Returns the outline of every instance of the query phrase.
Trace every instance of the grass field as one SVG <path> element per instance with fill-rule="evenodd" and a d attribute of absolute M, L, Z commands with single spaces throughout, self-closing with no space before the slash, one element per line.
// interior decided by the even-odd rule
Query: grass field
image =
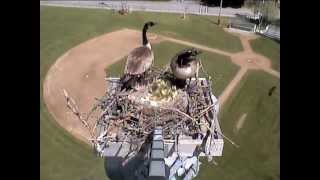
<path fill-rule="evenodd" d="M 271 60 L 272 64 L 272 68 L 278 71 L 280 71 L 280 44 L 272 40 L 267 38 L 262 37 L 251 41 L 250 43 L 254 51 L 263 55 L 267 57 Z"/>
<path fill-rule="evenodd" d="M 212 17 L 189 16 L 183 21 L 179 20 L 179 15 L 136 12 L 128 16 L 120 16 L 109 11 L 101 10 L 71 8 L 41 7 L 40 14 L 40 59 L 40 88 L 41 92 L 40 107 L 40 146 L 41 150 L 40 159 L 40 179 L 45 180 L 96 180 L 106 179 L 103 164 L 103 160 L 94 156 L 90 148 L 72 137 L 56 123 L 47 110 L 43 100 L 42 89 L 43 81 L 48 70 L 57 58 L 69 49 L 85 41 L 98 35 L 125 27 L 129 28 L 140 29 L 144 21 L 154 19 L 160 23 L 153 31 L 166 35 L 233 52 L 242 50 L 240 40 L 236 37 L 226 33 L 214 23 L 216 19 Z M 279 170 L 278 162 L 279 158 L 279 114 L 278 110 L 279 100 L 278 88 L 273 97 L 266 97 L 268 88 L 279 81 L 271 76 L 260 72 L 252 72 L 245 79 L 232 99 L 225 104 L 225 108 L 220 119 L 222 128 L 225 134 L 233 139 L 240 145 L 240 149 L 235 149 L 226 140 L 225 145 L 224 156 L 218 160 L 219 166 L 203 164 L 198 179 L 263 179 L 278 178 Z M 205 62 L 206 69 L 212 69 L 213 74 L 215 94 L 220 94 L 229 79 L 237 68 L 224 60 L 226 57 L 204 52 L 202 58 Z M 247 119 L 244 126 L 236 136 L 232 130 L 235 122 L 243 112 L 248 113 Z M 183 46 L 172 44 L 163 43 L 154 47 L 157 52 L 173 51 Z M 171 58 L 171 53 L 156 53 L 161 55 L 156 59 L 164 59 Z M 270 43 L 266 43 L 266 49 L 270 48 Z M 214 63 L 208 62 L 212 59 Z"/>
<path fill-rule="evenodd" d="M 141 30 L 144 22 L 152 20 L 159 23 L 159 25 L 152 28 L 152 32 L 154 32 L 180 39 L 198 43 L 209 46 L 210 47 L 217 48 L 231 52 L 237 52 L 242 50 L 242 46 L 240 41 L 237 37 L 227 33 L 221 28 L 216 25 L 217 17 L 205 16 L 188 15 L 185 20 L 180 20 L 181 15 L 177 14 L 156 13 L 142 12 L 134 12 L 128 16 L 121 16 L 111 11 L 103 10 L 51 7 L 42 7 L 41 11 L 41 21 L 43 30 L 51 30 L 52 35 L 61 35 L 54 31 L 61 31 L 66 34 L 64 36 L 76 39 L 82 42 L 84 37 L 93 37 L 106 32 L 126 27 Z M 222 23 L 226 23 L 227 19 L 222 17 Z M 56 37 L 56 39 L 61 39 L 61 37 Z M 45 35 L 50 37 L 50 34 Z M 72 39 L 65 39 L 70 41 Z"/>
<path fill-rule="evenodd" d="M 226 103 L 224 109 L 220 114 L 220 120 L 223 133 L 241 146 L 237 149 L 226 140 L 222 157 L 216 159 L 218 166 L 210 165 L 204 159 L 199 176 L 195 179 L 218 179 L 222 180 L 237 179 L 256 179 L 263 180 L 280 179 L 280 92 L 280 80 L 264 72 L 258 71 L 250 71 L 245 77 L 232 96 Z M 244 112 L 248 114 L 242 128 L 238 132 L 234 131 L 237 122 Z M 277 87 L 272 96 L 268 96 L 268 91 L 273 86 Z"/>
<path fill-rule="evenodd" d="M 224 89 L 235 75 L 239 68 L 239 67 L 231 63 L 231 61 L 229 57 L 205 51 L 200 55 L 203 65 L 208 72 L 208 74 L 213 78 L 214 94 L 217 96 L 221 94 Z M 163 42 L 159 44 L 153 45 L 153 49 L 155 58 L 154 65 L 158 67 L 163 67 L 170 62 L 171 58 L 178 52 L 183 49 L 188 47 L 182 45 L 169 42 Z M 110 66 L 106 69 L 107 74 L 111 76 L 119 76 L 122 74 L 125 64 L 125 59 L 124 59 Z"/>

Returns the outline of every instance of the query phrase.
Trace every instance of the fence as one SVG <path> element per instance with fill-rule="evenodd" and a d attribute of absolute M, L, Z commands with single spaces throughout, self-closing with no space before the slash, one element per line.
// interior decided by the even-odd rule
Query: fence
<path fill-rule="evenodd" d="M 266 36 L 280 41 L 280 27 L 274 26 L 275 25 L 270 25 L 267 30 L 264 34 Z"/>
<path fill-rule="evenodd" d="M 246 31 L 253 32 L 255 31 L 256 25 L 253 23 L 248 22 L 245 18 L 241 17 L 236 17 L 238 18 L 231 18 L 230 21 L 230 28 L 233 28 L 242 30 Z"/>
<path fill-rule="evenodd" d="M 235 18 L 231 18 L 229 21 L 230 28 L 232 28 L 250 32 L 259 34 L 276 40 L 280 41 L 280 27 L 275 25 L 269 25 L 265 27 L 261 26 L 260 27 L 254 23 L 250 22 L 249 21 L 246 17 L 242 16 L 238 16 Z"/>

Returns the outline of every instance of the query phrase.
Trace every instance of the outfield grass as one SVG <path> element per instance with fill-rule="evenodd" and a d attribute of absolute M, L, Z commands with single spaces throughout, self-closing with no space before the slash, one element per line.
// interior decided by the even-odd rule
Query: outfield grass
<path fill-rule="evenodd" d="M 40 89 L 40 146 L 41 150 L 40 159 L 40 176 L 42 180 L 96 180 L 106 179 L 103 159 L 94 157 L 90 148 L 74 138 L 57 124 L 47 110 L 43 100 L 42 88 L 45 75 L 50 67 L 58 57 L 71 48 L 89 39 L 102 34 L 125 27 L 139 29 L 144 21 L 154 19 L 160 23 L 153 31 L 177 38 L 191 41 L 232 52 L 240 51 L 242 47 L 238 38 L 226 33 L 215 25 L 216 19 L 212 17 L 189 16 L 183 21 L 179 20 L 179 15 L 173 15 L 153 13 L 136 12 L 128 16 L 120 16 L 109 11 L 103 10 L 49 7 L 41 7 L 40 14 Z M 278 159 L 278 151 L 277 147 L 279 130 L 278 125 L 273 119 L 278 119 L 278 112 L 274 109 L 278 108 L 278 92 L 272 97 L 265 97 L 266 92 L 270 85 L 278 81 L 262 73 L 252 73 L 241 86 L 233 99 L 225 104 L 225 110 L 222 114 L 221 125 L 225 133 L 240 144 L 240 149 L 236 149 L 226 142 L 224 156 L 218 160 L 219 166 L 209 166 L 203 164 L 198 179 L 229 179 L 268 179 L 265 177 L 277 177 L 279 169 L 277 163 Z M 226 57 L 208 53 L 202 55 L 206 69 L 212 69 L 213 74 L 215 94 L 219 95 L 236 68 L 224 60 Z M 230 129 L 238 115 L 245 111 L 249 114 L 247 120 L 239 134 L 235 136 Z M 156 52 L 172 52 L 182 46 L 164 43 L 154 47 Z M 171 58 L 171 53 L 156 53 L 156 59 L 164 59 Z"/>
<path fill-rule="evenodd" d="M 238 66 L 234 65 L 231 61 L 229 57 L 217 54 L 210 52 L 203 51 L 203 53 L 199 56 L 201 59 L 204 67 L 208 74 L 212 77 L 213 81 L 213 89 L 216 96 L 220 95 L 224 89 L 235 75 L 239 68 Z M 163 42 L 152 46 L 153 48 L 155 58 L 154 65 L 157 67 L 163 67 L 169 63 L 171 59 L 175 54 L 183 49 L 189 47 L 171 42 Z M 120 61 L 106 68 L 107 76 L 119 76 L 122 74 L 125 64 L 125 58 Z"/>
<path fill-rule="evenodd" d="M 134 12 L 126 16 L 122 16 L 109 10 L 93 9 L 65 8 L 57 7 L 42 7 L 41 11 L 41 19 L 43 24 L 42 28 L 46 29 L 50 29 L 53 31 L 61 31 L 65 33 L 65 36 L 74 35 L 69 38 L 73 38 L 81 40 L 84 36 L 79 35 L 84 34 L 88 37 L 93 37 L 101 34 L 107 32 L 126 27 L 129 28 L 140 30 L 145 22 L 150 20 L 160 23 L 154 27 L 151 31 L 168 36 L 201 44 L 231 52 L 239 52 L 243 49 L 239 38 L 231 34 L 225 32 L 223 29 L 216 25 L 217 17 L 207 16 L 186 15 L 188 16 L 185 20 L 181 20 L 179 14 L 156 13 L 146 12 Z M 222 23 L 226 23 L 229 20 L 226 18 L 222 18 Z M 52 33 L 56 34 L 58 33 L 52 32 Z M 62 37 L 57 37 L 58 39 Z"/>
<path fill-rule="evenodd" d="M 89 146 L 75 139 L 68 133 L 64 129 L 60 128 L 57 124 L 52 118 L 46 108 L 43 102 L 41 102 L 40 113 L 40 159 L 40 180 L 83 180 L 87 179 L 94 180 L 98 180 L 107 179 L 105 173 L 104 168 L 104 164 L 103 159 L 95 156 Z"/>
<path fill-rule="evenodd" d="M 224 44 L 229 44 L 233 50 L 241 49 L 241 47 L 233 44 L 240 44 L 239 39 L 225 33 L 214 24 L 209 22 L 210 18 L 206 18 L 191 16 L 185 21 L 180 21 L 178 15 L 174 15 L 150 13 L 134 13 L 129 16 L 121 16 L 114 14 L 110 11 L 85 9 L 51 7 L 42 7 L 40 11 L 40 57 L 41 61 L 40 74 L 40 88 L 41 92 L 40 107 L 40 138 L 41 136 L 40 145 L 41 150 L 40 159 L 40 175 L 41 179 L 49 180 L 96 179 L 104 179 L 105 175 L 102 159 L 94 157 L 90 148 L 77 140 L 76 140 L 57 124 L 47 110 L 43 101 L 43 96 L 42 91 L 43 81 L 48 70 L 57 58 L 69 49 L 84 41 L 107 32 L 119 29 L 125 27 L 140 29 L 142 24 L 148 19 L 154 19 L 160 23 L 157 32 L 166 29 L 165 33 L 174 37 L 180 37 L 184 39 L 195 39 L 195 42 L 201 42 L 207 35 L 206 33 L 193 37 L 193 33 L 204 28 L 204 30 L 210 29 L 210 33 L 225 37 L 228 40 L 222 43 L 222 37 L 220 42 L 215 40 L 216 36 L 210 35 L 206 42 L 212 41 L 211 46 L 216 47 L 220 46 L 227 48 Z M 184 28 L 177 29 L 179 23 L 183 24 Z M 191 28 L 192 27 L 197 27 L 197 29 Z M 196 24 L 204 24 L 202 26 Z"/>
<path fill-rule="evenodd" d="M 238 179 L 257 179 L 261 180 L 280 179 L 280 92 L 280 81 L 279 79 L 264 72 L 258 71 L 250 71 L 249 74 L 245 75 L 244 79 L 237 88 L 236 91 L 226 103 L 220 115 L 220 121 L 224 134 L 241 146 L 239 148 L 233 147 L 226 139 L 222 158 L 216 158 L 219 166 L 207 163 L 204 159 L 199 176 L 195 179 L 217 179 L 221 180 Z M 242 128 L 236 133 L 234 130 L 236 123 L 243 113 L 248 113 Z M 273 86 L 277 87 L 272 96 L 268 96 L 268 91 Z"/>
<path fill-rule="evenodd" d="M 272 68 L 278 71 L 280 71 L 280 44 L 268 38 L 260 37 L 260 38 L 253 40 L 250 41 L 251 46 L 255 52 L 259 53 L 269 58 L 270 58 L 272 64 Z"/>

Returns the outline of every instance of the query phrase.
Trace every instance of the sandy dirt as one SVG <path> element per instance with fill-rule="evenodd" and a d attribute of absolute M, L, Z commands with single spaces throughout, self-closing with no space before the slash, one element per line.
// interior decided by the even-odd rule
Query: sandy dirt
<path fill-rule="evenodd" d="M 271 61 L 266 57 L 262 55 L 255 53 L 252 49 L 249 41 L 258 37 L 258 36 L 250 34 L 242 34 L 238 33 L 230 32 L 239 37 L 241 41 L 244 50 L 242 52 L 236 53 L 235 53 L 230 56 L 233 63 L 238 65 L 241 68 L 233 79 L 228 85 L 223 92 L 219 97 L 219 100 L 221 108 L 222 108 L 224 104 L 233 92 L 237 85 L 241 80 L 242 78 L 249 69 L 253 69 L 262 70 L 275 76 L 279 78 L 280 78 L 280 72 L 276 71 L 271 68 Z"/>
<path fill-rule="evenodd" d="M 75 100 L 80 112 L 87 113 L 96 102 L 94 98 L 98 98 L 104 95 L 106 88 L 105 74 L 104 70 L 107 66 L 112 64 L 124 57 L 133 49 L 141 45 L 141 32 L 132 30 L 125 29 L 103 35 L 87 41 L 71 49 L 61 56 L 50 69 L 47 74 L 44 84 L 44 100 L 49 110 L 59 124 L 66 129 L 73 135 L 86 142 L 90 136 L 88 130 L 84 128 L 80 121 L 76 117 L 66 106 L 66 100 L 64 96 L 63 89 L 66 89 L 70 97 L 71 97 Z M 159 42 L 159 37 L 152 35 L 150 39 L 151 43 Z M 93 122 L 88 123 L 93 126 Z"/>
<path fill-rule="evenodd" d="M 66 107 L 66 100 L 63 93 L 63 89 L 67 90 L 70 96 L 75 100 L 80 111 L 87 113 L 96 102 L 94 98 L 103 96 L 106 89 L 105 74 L 104 70 L 107 66 L 112 64 L 126 56 L 130 51 L 141 44 L 141 32 L 127 29 L 115 31 L 89 40 L 71 49 L 61 56 L 50 69 L 47 74 L 44 84 L 44 100 L 48 109 L 59 124 L 77 138 L 88 143 L 89 133 L 73 113 Z M 270 60 L 263 56 L 253 52 L 249 43 L 250 39 L 256 38 L 256 36 L 235 34 L 240 37 L 240 39 L 244 48 L 244 52 L 234 53 L 226 52 L 219 49 L 212 48 L 202 45 L 167 37 L 154 34 L 149 34 L 150 40 L 152 44 L 158 43 L 165 40 L 194 47 L 208 51 L 224 55 L 231 57 L 232 62 L 241 67 L 236 75 L 226 88 L 219 98 L 221 107 L 225 103 L 248 69 L 260 69 L 265 71 L 280 78 L 280 74 L 271 68 Z M 94 120 L 87 122 L 93 127 Z"/>
<path fill-rule="evenodd" d="M 244 50 L 240 52 L 236 53 L 232 53 L 198 44 L 185 41 L 167 37 L 161 37 L 165 40 L 185 45 L 190 46 L 211 52 L 223 55 L 230 57 L 232 62 L 240 67 L 240 69 L 236 75 L 228 85 L 225 89 L 223 93 L 222 93 L 219 98 L 221 108 L 232 93 L 235 88 L 247 71 L 247 70 L 252 69 L 262 70 L 275 76 L 280 78 L 280 72 L 276 71 L 271 68 L 271 61 L 266 57 L 262 55 L 255 53 L 252 49 L 249 41 L 259 37 L 255 35 L 247 33 L 242 33 L 232 32 L 225 30 L 229 33 L 231 33 L 239 37 L 241 41 Z"/>

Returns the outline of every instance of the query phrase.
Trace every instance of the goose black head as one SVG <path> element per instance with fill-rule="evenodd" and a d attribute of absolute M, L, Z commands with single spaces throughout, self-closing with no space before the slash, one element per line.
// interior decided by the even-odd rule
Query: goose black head
<path fill-rule="evenodd" d="M 181 66 L 184 66 L 189 64 L 189 62 L 196 60 L 197 60 L 197 55 L 201 54 L 203 52 L 199 50 L 194 48 L 188 48 L 181 51 L 181 52 L 177 54 L 175 58 L 176 58 L 176 62 Z"/>
<path fill-rule="evenodd" d="M 189 56 L 196 56 L 202 53 L 202 51 L 194 48 L 191 48 L 187 50 L 187 52 Z"/>
<path fill-rule="evenodd" d="M 150 21 L 151 22 L 147 22 L 150 27 L 151 27 L 157 24 L 158 23 L 154 22 Z"/>
<path fill-rule="evenodd" d="M 146 22 L 144 26 L 144 27 L 148 28 L 153 26 L 157 24 L 158 23 L 156 23 L 152 21 L 148 21 L 150 22 Z"/>
<path fill-rule="evenodd" d="M 203 52 L 199 50 L 194 48 L 187 48 L 189 49 L 185 49 L 179 56 L 180 58 L 185 59 L 189 59 L 189 60 L 193 59 L 195 60 L 197 55 L 201 54 Z"/>

